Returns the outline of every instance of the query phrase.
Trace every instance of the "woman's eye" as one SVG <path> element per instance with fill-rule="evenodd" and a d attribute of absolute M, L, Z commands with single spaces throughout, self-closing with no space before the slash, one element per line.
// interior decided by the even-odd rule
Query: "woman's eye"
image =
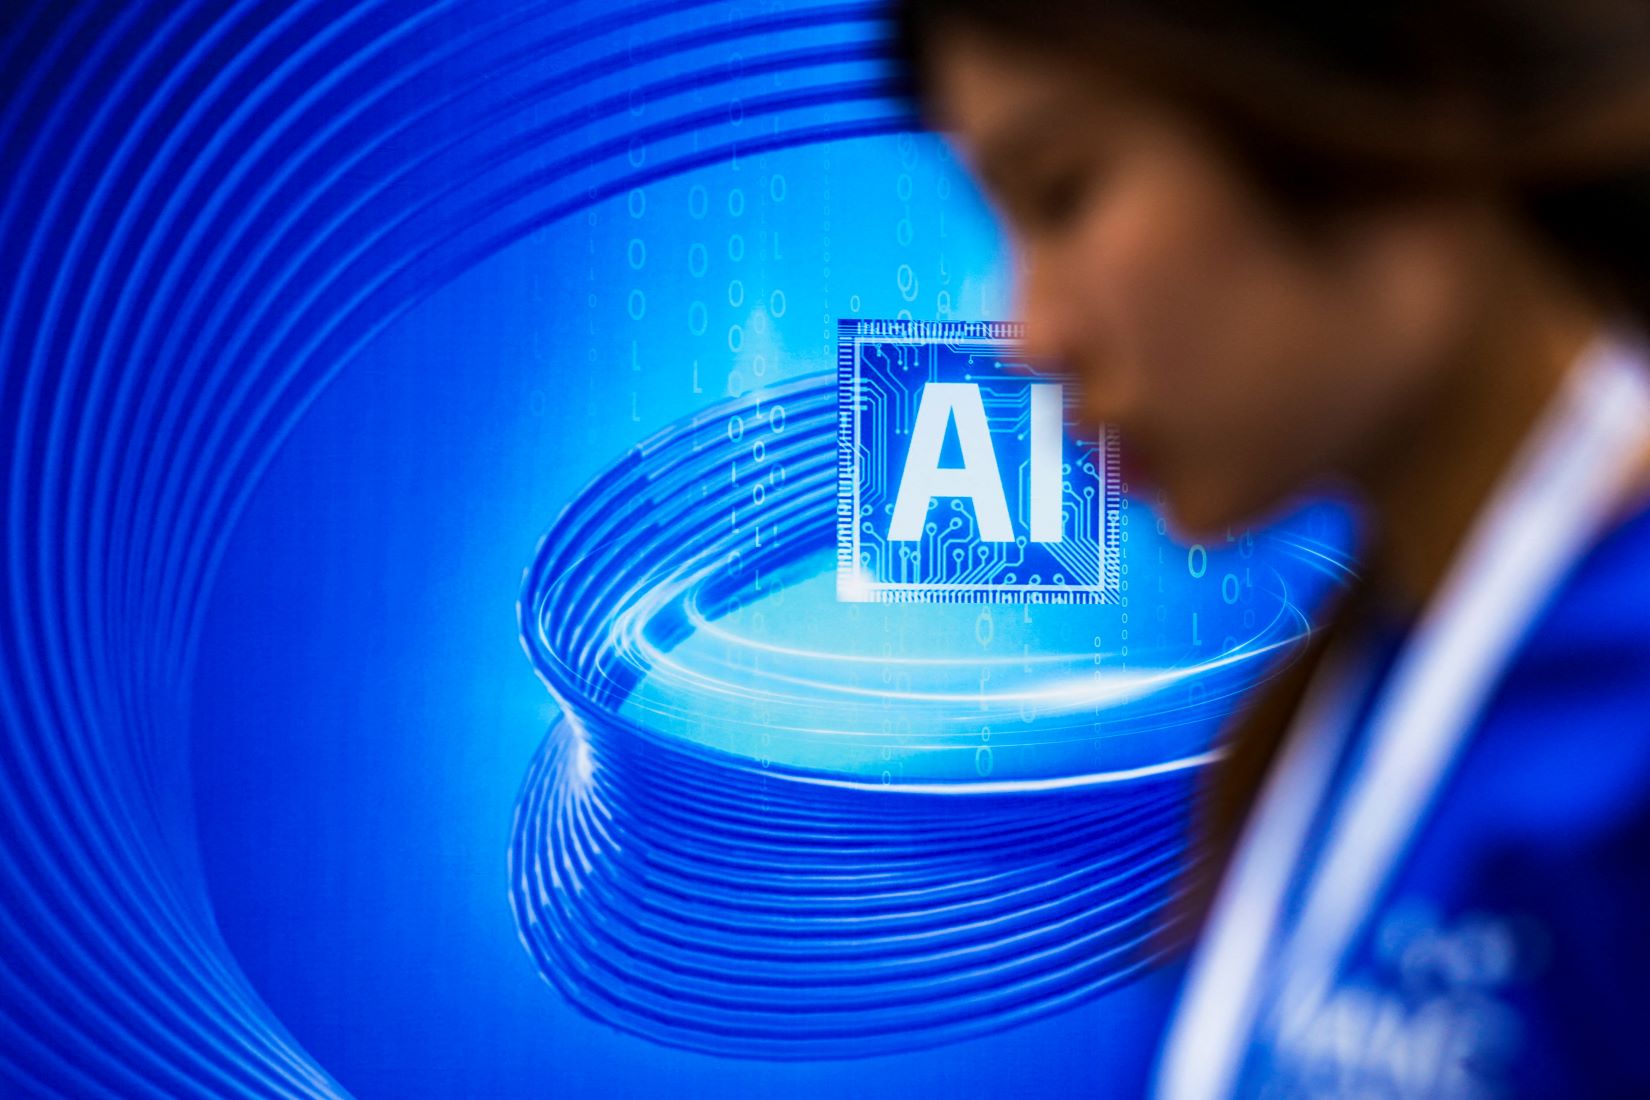
<path fill-rule="evenodd" d="M 1057 228 L 1067 223 L 1081 208 L 1087 193 L 1087 174 L 1078 170 L 1054 175 L 1031 191 L 1027 212 L 1032 223 L 1042 229 Z"/>

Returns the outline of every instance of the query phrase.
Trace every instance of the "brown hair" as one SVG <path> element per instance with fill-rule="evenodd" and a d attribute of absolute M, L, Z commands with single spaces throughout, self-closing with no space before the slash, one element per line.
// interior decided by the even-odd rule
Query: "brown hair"
<path fill-rule="evenodd" d="M 897 0 L 894 15 L 908 91 L 922 107 L 932 45 L 938 33 L 954 27 L 985 31 L 997 41 L 1098 66 L 1173 104 L 1204 129 L 1286 218 L 1304 226 L 1347 206 L 1467 187 L 1492 193 L 1609 310 L 1644 326 L 1650 323 L 1650 0 L 1115 0 Z M 1358 618 L 1368 593 L 1353 593 L 1333 624 L 1274 678 L 1228 735 L 1229 753 L 1200 799 L 1194 855 L 1206 873 L 1193 877 L 1170 935 L 1194 930 L 1328 634 Z"/>
<path fill-rule="evenodd" d="M 1493 190 L 1608 309 L 1650 322 L 1650 3 L 1645 0 L 1346 0 L 1336 3 L 1265 0 L 896 0 L 893 12 L 906 89 L 920 105 L 935 33 L 954 26 L 979 29 L 1020 47 L 1095 63 L 1186 110 L 1283 211 L 1304 222 L 1327 209 L 1422 191 L 1473 186 Z"/>

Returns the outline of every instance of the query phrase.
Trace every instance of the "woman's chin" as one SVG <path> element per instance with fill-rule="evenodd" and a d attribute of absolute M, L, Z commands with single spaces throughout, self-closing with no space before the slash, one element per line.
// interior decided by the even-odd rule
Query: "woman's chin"
<path fill-rule="evenodd" d="M 1287 509 L 1287 501 L 1275 495 L 1262 497 L 1212 492 L 1207 484 L 1196 487 L 1164 487 L 1152 495 L 1169 534 L 1176 542 L 1186 545 L 1197 543 L 1207 544 L 1236 536 L 1246 528 L 1263 524 Z"/>

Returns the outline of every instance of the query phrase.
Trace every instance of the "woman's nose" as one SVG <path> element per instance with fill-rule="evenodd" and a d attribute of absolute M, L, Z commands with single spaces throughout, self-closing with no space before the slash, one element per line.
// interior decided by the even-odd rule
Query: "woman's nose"
<path fill-rule="evenodd" d="M 1027 251 L 1021 260 L 1016 285 L 1016 318 L 1023 326 L 1022 349 L 1033 371 L 1052 373 L 1061 369 L 1070 357 L 1070 328 L 1065 318 L 1060 285 L 1053 278 L 1050 263 L 1035 251 Z"/>

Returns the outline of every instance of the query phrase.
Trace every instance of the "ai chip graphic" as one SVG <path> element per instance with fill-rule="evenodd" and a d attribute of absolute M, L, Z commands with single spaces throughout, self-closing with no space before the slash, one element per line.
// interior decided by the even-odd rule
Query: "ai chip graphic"
<path fill-rule="evenodd" d="M 1114 602 L 1117 594 L 1120 493 L 1115 430 L 1077 422 L 1075 394 L 1058 381 L 1029 373 L 1019 347 L 1020 327 L 1012 322 L 840 321 L 838 333 L 839 415 L 838 596 L 851 601 Z"/>

